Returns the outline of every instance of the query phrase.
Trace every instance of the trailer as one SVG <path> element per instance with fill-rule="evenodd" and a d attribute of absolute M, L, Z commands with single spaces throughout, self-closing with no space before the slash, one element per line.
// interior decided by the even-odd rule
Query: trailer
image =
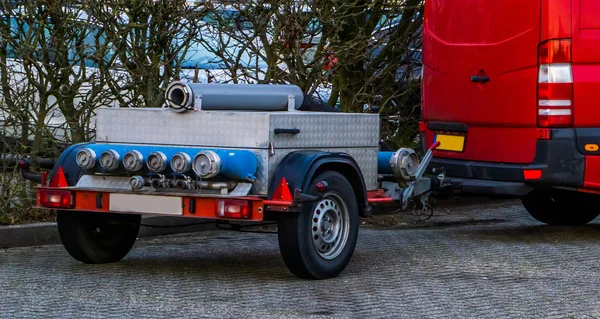
<path fill-rule="evenodd" d="M 231 222 L 259 223 L 265 221 L 277 221 L 280 252 L 286 265 L 295 276 L 308 279 L 323 279 L 338 276 L 348 264 L 355 249 L 359 228 L 359 216 L 369 216 L 373 205 L 398 202 L 404 210 L 413 202 L 417 210 L 429 209 L 428 198 L 433 187 L 444 187 L 444 173 L 425 176 L 425 170 L 438 143 L 432 145 L 421 161 L 415 150 L 403 148 L 393 152 L 380 150 L 378 114 L 353 114 L 334 112 L 301 111 L 304 95 L 297 86 L 260 84 L 197 84 L 175 81 L 167 88 L 164 108 L 102 108 L 97 111 L 97 133 L 95 142 L 71 145 L 59 156 L 50 174 L 42 174 L 37 192 L 37 207 L 56 210 L 58 231 L 66 251 L 75 259 L 84 263 L 98 264 L 117 262 L 126 256 L 136 242 L 142 215 L 173 216 Z"/>

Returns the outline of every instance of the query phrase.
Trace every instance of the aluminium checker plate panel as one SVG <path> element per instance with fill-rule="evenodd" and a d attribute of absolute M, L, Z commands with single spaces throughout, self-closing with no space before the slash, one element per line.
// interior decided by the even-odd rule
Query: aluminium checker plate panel
<path fill-rule="evenodd" d="M 221 111 L 208 111 L 176 113 L 167 108 L 99 108 L 97 112 L 96 142 L 100 142 L 194 146 L 233 148 L 268 148 L 268 117 L 259 115 L 259 113 L 248 113 Z"/>
<path fill-rule="evenodd" d="M 97 141 L 102 142 L 153 144 L 213 147 L 253 148 L 269 148 L 270 142 L 279 148 L 328 148 L 351 147 L 378 147 L 379 135 L 379 116 L 375 114 L 367 114 L 316 112 L 299 112 L 207 111 L 176 113 L 167 108 L 102 108 L 97 111 Z M 277 129 L 298 129 L 301 133 L 294 135 L 273 133 Z"/>
<path fill-rule="evenodd" d="M 309 149 L 331 152 L 346 152 L 357 161 L 368 189 L 377 189 L 377 158 L 379 135 L 379 116 L 375 114 L 364 114 L 308 112 L 206 111 L 177 113 L 165 108 L 102 108 L 97 111 L 97 127 L 96 142 L 101 142 L 156 145 L 171 145 L 252 150 L 257 155 L 259 166 L 252 193 L 258 195 L 266 195 L 270 179 L 280 161 L 290 152 Z M 275 129 L 299 129 L 299 134 L 275 134 Z"/>

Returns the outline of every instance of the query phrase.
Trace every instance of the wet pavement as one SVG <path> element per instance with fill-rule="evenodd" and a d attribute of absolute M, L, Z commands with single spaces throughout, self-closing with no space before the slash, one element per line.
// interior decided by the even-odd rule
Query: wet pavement
<path fill-rule="evenodd" d="M 361 229 L 355 253 L 347 269 L 337 278 L 321 281 L 307 281 L 296 278 L 288 271 L 280 257 L 276 234 L 216 230 L 196 233 L 140 239 L 127 257 L 120 263 L 105 265 L 83 265 L 70 258 L 60 245 L 0 250 L 0 318 L 240 318 L 317 318 L 322 317 L 383 318 L 591 318 L 600 317 L 600 222 L 574 228 L 544 226 L 530 218 L 520 205 L 510 201 L 483 206 L 472 206 L 443 211 L 426 222 L 410 222 L 416 217 L 405 213 L 392 216 L 367 219 Z"/>

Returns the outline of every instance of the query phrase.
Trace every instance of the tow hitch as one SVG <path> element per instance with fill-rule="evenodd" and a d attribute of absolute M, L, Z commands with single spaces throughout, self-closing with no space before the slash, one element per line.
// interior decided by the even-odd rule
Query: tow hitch
<path fill-rule="evenodd" d="M 427 151 L 425 155 L 414 171 L 414 173 L 409 176 L 399 174 L 395 174 L 395 183 L 389 182 L 383 186 L 386 196 L 390 197 L 391 201 L 400 203 L 402 211 L 408 210 L 410 203 L 414 203 L 414 207 L 412 213 L 417 216 L 421 215 L 428 211 L 430 216 L 433 214 L 433 209 L 429 203 L 429 198 L 432 192 L 444 192 L 452 189 L 454 185 L 448 181 L 443 168 L 436 168 L 432 170 L 433 175 L 425 175 L 427 169 L 433 156 L 433 152 L 441 143 L 436 141 Z M 397 161 L 398 156 L 392 156 L 392 161 Z"/>
<path fill-rule="evenodd" d="M 429 194 L 431 190 L 431 178 L 422 178 L 430 162 L 433 155 L 433 150 L 439 146 L 441 142 L 437 142 L 429 148 L 422 161 L 419 165 L 415 175 L 415 180 L 409 184 L 408 188 L 405 188 L 402 194 L 402 209 L 407 210 L 409 200 L 414 199 L 419 203 L 422 211 L 431 206 L 428 203 Z M 443 175 L 441 181 L 443 184 Z"/>

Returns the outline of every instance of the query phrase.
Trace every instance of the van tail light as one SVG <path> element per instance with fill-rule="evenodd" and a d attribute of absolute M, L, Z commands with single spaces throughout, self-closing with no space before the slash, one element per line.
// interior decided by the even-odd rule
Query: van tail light
<path fill-rule="evenodd" d="M 246 219 L 250 218 L 250 214 L 249 205 L 248 201 L 242 200 L 218 200 L 216 206 L 215 205 L 216 210 L 215 212 L 216 216 L 226 218 L 233 218 Z"/>
<path fill-rule="evenodd" d="M 51 208 L 56 208 L 69 209 L 74 208 L 75 204 L 75 196 L 71 191 L 59 190 L 44 189 L 40 189 L 38 193 L 38 205 L 42 207 Z"/>
<path fill-rule="evenodd" d="M 571 59 L 571 40 L 560 39 L 562 40 L 551 40 L 541 44 L 539 48 L 538 59 L 539 66 L 538 83 L 538 126 L 543 127 L 569 127 L 573 125 L 573 81 Z"/>

